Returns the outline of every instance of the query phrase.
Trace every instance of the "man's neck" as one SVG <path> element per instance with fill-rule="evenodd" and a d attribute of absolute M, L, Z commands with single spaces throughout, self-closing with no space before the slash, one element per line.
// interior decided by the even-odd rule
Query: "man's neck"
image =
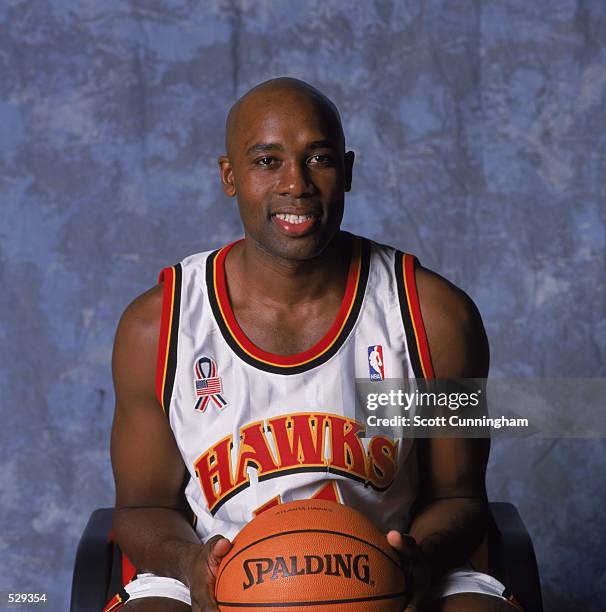
<path fill-rule="evenodd" d="M 321 254 L 311 260 L 297 261 L 277 258 L 267 253 L 250 239 L 245 239 L 232 248 L 225 261 L 227 283 L 232 303 L 237 302 L 245 296 L 250 301 L 276 307 L 293 307 L 318 300 L 337 291 L 342 295 L 346 282 L 351 256 L 351 240 L 348 234 L 339 232 Z"/>

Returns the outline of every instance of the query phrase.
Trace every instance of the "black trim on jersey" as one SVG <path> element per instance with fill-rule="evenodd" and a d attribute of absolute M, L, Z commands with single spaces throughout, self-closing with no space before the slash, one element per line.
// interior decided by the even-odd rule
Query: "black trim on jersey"
<path fill-rule="evenodd" d="M 179 331 L 182 278 L 182 268 L 181 264 L 177 264 L 173 266 L 174 272 L 173 295 L 173 304 L 172 319 L 170 323 L 168 355 L 167 360 L 164 384 L 163 399 L 163 406 L 167 419 L 169 416 L 170 406 L 173 388 L 175 379 L 177 363 L 177 350 Z"/>
<path fill-rule="evenodd" d="M 409 356 L 413 369 L 414 374 L 417 379 L 424 379 L 424 375 L 423 371 L 411 314 L 409 309 L 404 281 L 404 269 L 403 265 L 404 259 L 404 254 L 400 251 L 396 251 L 395 256 L 395 273 L 398 297 L 400 305 L 400 311 L 406 337 Z M 418 264 L 417 258 L 415 256 L 415 269 Z"/>
<path fill-rule="evenodd" d="M 120 603 L 125 603 L 130 599 L 130 595 L 129 594 L 125 589 L 126 588 L 121 588 L 118 592 L 119 596 L 120 595 L 122 602 Z"/>
<path fill-rule="evenodd" d="M 326 362 L 335 355 L 344 343 L 357 321 L 364 300 L 370 268 L 371 250 L 370 242 L 364 238 L 360 238 L 361 242 L 360 265 L 360 273 L 358 285 L 351 309 L 342 330 L 330 348 L 319 356 L 304 364 L 292 366 L 266 363 L 252 356 L 242 349 L 233 336 L 225 322 L 221 312 L 215 290 L 214 275 L 214 262 L 221 249 L 216 250 L 208 256 L 206 267 L 206 277 L 207 291 L 214 317 L 224 338 L 229 346 L 242 360 L 258 369 L 268 372 L 286 375 L 298 374 L 312 369 Z"/>

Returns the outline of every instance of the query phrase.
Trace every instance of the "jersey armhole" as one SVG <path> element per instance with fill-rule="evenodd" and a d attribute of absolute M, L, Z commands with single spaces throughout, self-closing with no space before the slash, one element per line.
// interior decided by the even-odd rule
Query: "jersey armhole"
<path fill-rule="evenodd" d="M 163 291 L 162 308 L 156 371 L 156 395 L 165 415 L 169 416 L 169 411 L 177 364 L 177 347 L 179 323 L 181 292 L 181 264 L 165 268 L 159 274 L 158 282 L 164 282 Z"/>
<path fill-rule="evenodd" d="M 395 271 L 400 309 L 408 347 L 411 364 L 416 378 L 431 379 L 435 377 L 424 324 L 419 302 L 415 274 L 416 268 L 419 264 L 418 258 L 410 254 L 405 254 L 398 251 L 395 257 Z"/>

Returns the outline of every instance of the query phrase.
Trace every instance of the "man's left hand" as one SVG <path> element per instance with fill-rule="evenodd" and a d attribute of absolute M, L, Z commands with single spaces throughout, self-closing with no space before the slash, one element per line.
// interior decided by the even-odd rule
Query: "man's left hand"
<path fill-rule="evenodd" d="M 402 566 L 406 577 L 406 588 L 408 591 L 407 604 L 403 612 L 422 612 L 423 605 L 429 592 L 431 577 L 431 571 L 427 560 L 422 550 L 418 545 L 413 537 L 393 530 L 387 533 L 387 541 L 398 553 L 402 562 Z"/>

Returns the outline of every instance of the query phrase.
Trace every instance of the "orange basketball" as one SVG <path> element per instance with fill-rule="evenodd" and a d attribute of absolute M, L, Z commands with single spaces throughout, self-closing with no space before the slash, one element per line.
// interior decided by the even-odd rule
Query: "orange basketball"
<path fill-rule="evenodd" d="M 263 512 L 243 528 L 234 539 L 232 549 L 223 559 L 218 571 L 215 592 L 217 603 L 221 611 L 246 609 L 258 611 L 307 612 L 352 611 L 361 612 L 394 612 L 403 608 L 405 595 L 404 575 L 396 552 L 389 546 L 384 535 L 364 516 L 350 507 L 323 500 L 302 500 L 278 505 Z"/>

